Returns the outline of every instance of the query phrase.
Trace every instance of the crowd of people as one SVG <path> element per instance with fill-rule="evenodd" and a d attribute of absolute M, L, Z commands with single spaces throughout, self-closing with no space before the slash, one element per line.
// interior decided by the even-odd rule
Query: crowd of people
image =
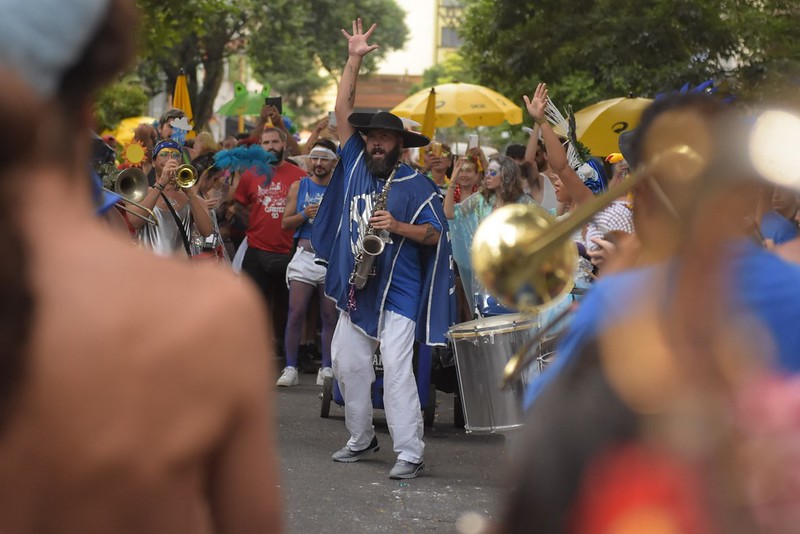
<path fill-rule="evenodd" d="M 133 9 L 128 0 L 69 1 L 70 32 L 56 3 L 33 16 L 29 3 L 13 0 L 0 33 L 20 37 L 0 46 L 0 66 L 7 81 L 0 90 L 0 119 L 8 126 L 0 182 L 0 232 L 7 254 L 0 273 L 4 294 L 0 316 L 0 531 L 272 531 L 281 529 L 271 386 L 293 387 L 306 369 L 317 374 L 317 385 L 334 378 L 342 395 L 348 439 L 331 460 L 351 464 L 380 449 L 372 420 L 375 351 L 380 353 L 386 419 L 396 457 L 389 478 L 412 479 L 424 470 L 424 428 L 414 364 L 415 347 L 448 347 L 448 330 L 458 323 L 517 312 L 496 298 L 473 273 L 470 245 L 480 224 L 508 205 L 524 205 L 556 225 L 604 197 L 590 221 L 568 238 L 580 260 L 570 267 L 574 290 L 539 315 L 544 325 L 562 310 L 572 309 L 552 364 L 525 383 L 526 422 L 507 505 L 496 527 L 499 532 L 724 531 L 791 531 L 797 520 L 796 379 L 800 366 L 800 332 L 792 322 L 800 313 L 800 219 L 795 178 L 777 187 L 755 169 L 747 122 L 739 109 L 707 93 L 668 95 L 648 107 L 635 131 L 620 137 L 620 152 L 584 157 L 550 120 L 545 83 L 523 99 L 531 125 L 528 141 L 489 159 L 479 145 L 459 156 L 390 112 L 358 113 L 354 106 L 362 61 L 378 47 L 359 18 L 343 33 L 348 59 L 338 85 L 334 128 L 323 118 L 303 144 L 291 134 L 277 108 L 265 105 L 254 132 L 219 142 L 207 131 L 186 142 L 180 130 L 183 111 L 168 108 L 156 124 L 139 124 L 133 135 L 145 156 L 133 162 L 107 139 L 70 135 L 77 127 L 89 132 L 94 95 L 134 58 Z M 107 190 L 131 167 L 142 177 L 136 203 Z M 181 328 L 191 316 L 191 333 Z"/>

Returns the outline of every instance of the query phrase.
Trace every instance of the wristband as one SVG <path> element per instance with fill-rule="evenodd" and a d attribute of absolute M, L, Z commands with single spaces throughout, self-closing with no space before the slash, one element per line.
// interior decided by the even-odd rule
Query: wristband
<path fill-rule="evenodd" d="M 543 119 L 535 119 L 535 123 L 540 126 L 548 122 L 546 118 L 541 118 Z"/>
<path fill-rule="evenodd" d="M 164 185 L 160 183 L 156 183 L 155 186 L 157 188 L 161 191 L 163 191 L 165 190 L 165 186 Z"/>
<path fill-rule="evenodd" d="M 301 213 L 302 217 L 307 221 L 310 220 L 310 217 L 307 216 L 305 212 L 305 210 L 304 209 Z"/>

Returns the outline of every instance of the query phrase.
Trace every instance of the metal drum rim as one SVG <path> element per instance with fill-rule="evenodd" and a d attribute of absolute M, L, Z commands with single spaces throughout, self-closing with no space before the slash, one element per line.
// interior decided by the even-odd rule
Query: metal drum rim
<path fill-rule="evenodd" d="M 457 324 L 450 328 L 447 336 L 451 339 L 470 338 L 477 335 L 500 334 L 539 327 L 539 317 L 535 314 L 517 313 L 492 317 L 488 317 Z M 497 320 L 498 324 L 491 326 L 480 326 L 482 322 L 488 322 L 488 320 Z M 520 317 L 521 319 L 517 321 L 510 320 L 500 321 L 500 318 Z"/>

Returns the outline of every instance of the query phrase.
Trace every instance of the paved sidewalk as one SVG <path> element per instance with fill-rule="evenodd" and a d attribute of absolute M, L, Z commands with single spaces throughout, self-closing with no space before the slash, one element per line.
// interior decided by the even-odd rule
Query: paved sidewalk
<path fill-rule="evenodd" d="M 505 438 L 499 435 L 469 435 L 453 426 L 453 395 L 437 392 L 437 412 L 433 430 L 426 430 L 425 469 L 417 479 L 403 481 L 389 480 L 388 473 L 396 460 L 382 410 L 375 410 L 375 426 L 381 450 L 364 460 L 351 464 L 334 463 L 330 455 L 346 443 L 348 435 L 344 425 L 343 408 L 333 403 L 328 420 L 320 417 L 320 387 L 315 385 L 315 375 L 300 375 L 301 385 L 288 388 L 277 388 L 277 410 L 282 471 L 282 486 L 287 533 L 332 532 L 416 532 L 423 531 L 456 532 L 455 523 L 464 512 L 475 511 L 491 519 L 497 516 L 505 474 Z"/>

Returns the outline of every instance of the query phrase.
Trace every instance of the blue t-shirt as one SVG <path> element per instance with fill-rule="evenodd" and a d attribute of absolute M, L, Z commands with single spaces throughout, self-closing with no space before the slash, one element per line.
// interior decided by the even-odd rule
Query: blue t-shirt
<path fill-rule="evenodd" d="M 795 224 L 778 213 L 774 211 L 768 211 L 762 217 L 760 227 L 762 235 L 766 239 L 771 239 L 776 245 L 790 241 L 798 236 L 798 229 Z"/>
<path fill-rule="evenodd" d="M 302 213 L 309 204 L 320 204 L 327 188 L 327 185 L 322 185 L 318 184 L 308 177 L 301 179 L 298 190 L 296 213 Z M 308 219 L 295 232 L 294 237 L 302 239 L 311 239 L 313 228 L 313 219 Z"/>
<path fill-rule="evenodd" d="M 732 319 L 737 315 L 747 314 L 758 322 L 770 339 L 761 345 L 767 353 L 774 347 L 774 366 L 778 371 L 792 374 L 800 372 L 800 330 L 797 326 L 797 319 L 800 315 L 800 266 L 786 262 L 775 255 L 749 243 L 736 243 L 727 265 L 732 275 L 733 290 L 729 295 L 731 306 L 726 310 Z M 652 294 L 656 281 L 660 286 L 675 265 L 669 264 L 642 268 L 624 272 L 600 279 L 582 301 L 564 337 L 559 344 L 557 355 L 552 364 L 527 387 L 524 406 L 529 407 L 559 372 L 570 364 L 582 346 L 603 331 L 634 316 L 642 303 L 641 295 Z"/>
<path fill-rule="evenodd" d="M 418 306 L 422 288 L 422 260 L 421 255 L 425 246 L 408 239 L 398 254 L 389 288 L 385 309 L 399 314 L 412 320 L 416 320 Z M 432 210 L 429 206 L 424 206 L 415 224 L 430 224 L 441 233 L 441 227 L 436 219 Z M 399 236 L 392 235 L 392 239 L 399 239 Z"/>
<path fill-rule="evenodd" d="M 418 315 L 423 279 L 421 254 L 425 253 L 424 246 L 409 239 L 405 239 L 392 268 L 391 279 L 386 296 L 386 309 L 416 321 Z M 373 206 L 385 184 L 385 180 L 374 177 L 367 169 L 364 157 L 359 158 L 366 149 L 365 141 L 356 132 L 341 148 L 341 161 L 346 171 L 360 177 L 367 177 L 373 185 L 371 198 L 352 199 L 359 207 L 361 212 L 354 222 L 358 225 L 360 237 L 364 235 Z M 413 224 L 432 224 L 437 231 L 442 232 L 442 227 L 429 206 L 423 206 Z M 409 179 L 428 179 L 403 165 L 395 176 L 393 183 Z M 391 205 L 398 200 L 399 193 L 393 186 L 389 192 L 388 210 L 398 221 L 409 223 L 411 220 L 402 220 L 391 210 Z M 392 233 L 391 238 L 394 243 L 398 243 L 404 238 Z"/>

